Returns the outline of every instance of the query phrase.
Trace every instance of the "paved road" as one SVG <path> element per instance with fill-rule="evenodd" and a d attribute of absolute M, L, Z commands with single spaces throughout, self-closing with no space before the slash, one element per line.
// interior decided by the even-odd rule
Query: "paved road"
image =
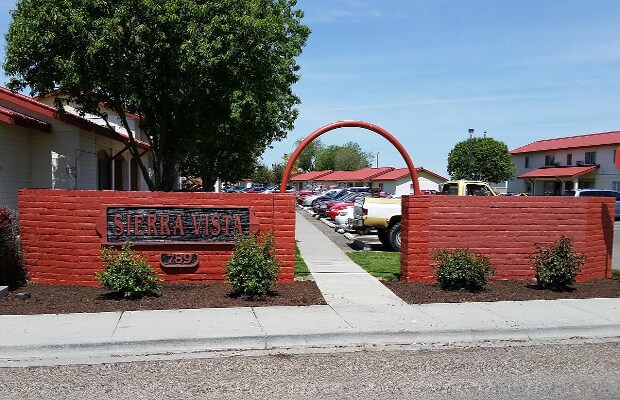
<path fill-rule="evenodd" d="M 289 399 L 386 399 L 413 398 L 436 399 L 580 399 L 620 399 L 620 344 L 596 344 L 494 348 L 477 348 L 425 351 L 394 351 L 295 355 L 281 354 L 258 357 L 234 357 L 199 360 L 167 361 L 82 366 L 0 369 L 0 399 L 161 399 L 191 399 L 195 398 L 226 399 L 284 398 Z"/>

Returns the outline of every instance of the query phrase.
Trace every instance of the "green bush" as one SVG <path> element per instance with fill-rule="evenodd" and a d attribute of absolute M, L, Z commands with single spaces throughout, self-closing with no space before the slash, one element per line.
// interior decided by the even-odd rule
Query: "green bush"
<path fill-rule="evenodd" d="M 264 298 L 268 291 L 271 284 L 275 282 L 279 270 L 279 266 L 275 254 L 274 237 L 268 233 L 262 239 L 256 234 L 250 234 L 238 236 L 235 243 L 235 247 L 233 255 L 226 265 L 226 273 L 227 281 L 234 287 L 236 291 L 247 296 L 251 299 Z"/>
<path fill-rule="evenodd" d="M 452 290 L 465 289 L 471 292 L 476 292 L 484 290 L 488 281 L 488 275 L 495 275 L 495 269 L 491 267 L 488 257 L 463 249 L 440 249 L 433 254 L 433 258 L 436 263 L 435 272 L 437 280 L 442 289 Z"/>
<path fill-rule="evenodd" d="M 23 264 L 20 239 L 19 238 L 18 217 L 16 212 L 6 207 L 0 207 L 0 285 L 5 285 L 13 288 L 18 287 L 26 283 L 27 277 Z"/>
<path fill-rule="evenodd" d="M 535 245 L 536 249 L 535 253 L 531 256 L 532 267 L 536 272 L 536 279 L 539 286 L 543 288 L 555 291 L 562 291 L 574 283 L 576 277 L 585 261 L 585 255 L 574 253 L 572 239 L 562 236 L 558 240 L 546 247 L 541 246 L 537 242 Z"/>
<path fill-rule="evenodd" d="M 149 265 L 145 257 L 135 254 L 131 244 L 128 240 L 123 245 L 120 251 L 110 248 L 102 248 L 100 257 L 104 265 L 104 270 L 95 272 L 95 277 L 98 282 L 110 290 L 118 293 L 127 299 L 137 299 L 147 295 L 155 295 L 161 292 L 163 279 L 157 275 L 155 270 Z"/>

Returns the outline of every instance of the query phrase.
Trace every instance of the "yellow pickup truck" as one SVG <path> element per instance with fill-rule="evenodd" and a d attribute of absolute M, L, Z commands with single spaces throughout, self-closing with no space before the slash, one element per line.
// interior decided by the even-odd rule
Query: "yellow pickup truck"
<path fill-rule="evenodd" d="M 389 199 L 368 197 L 356 200 L 354 208 L 354 216 L 351 224 L 354 230 L 359 232 L 374 228 L 377 232 L 378 238 L 384 246 L 394 251 L 400 251 L 401 245 L 401 202 L 400 198 Z M 437 195 L 470 196 L 497 196 L 488 183 L 479 181 L 455 180 L 445 182 L 441 190 Z"/>

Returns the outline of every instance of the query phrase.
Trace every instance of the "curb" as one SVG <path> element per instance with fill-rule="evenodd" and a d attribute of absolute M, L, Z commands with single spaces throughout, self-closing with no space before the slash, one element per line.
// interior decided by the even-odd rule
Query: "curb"
<path fill-rule="evenodd" d="M 368 251 L 373 250 L 373 247 L 368 243 L 362 240 L 358 239 L 352 234 L 348 232 L 346 232 L 345 234 L 344 232 L 344 237 L 351 242 L 351 245 L 355 248 L 359 250 Z"/>
<path fill-rule="evenodd" d="M 459 347 L 513 345 L 532 345 L 550 342 L 558 343 L 575 341 L 594 340 L 601 342 L 620 342 L 620 323 L 614 324 L 573 327 L 520 328 L 455 330 L 427 329 L 420 331 L 381 331 L 331 332 L 297 335 L 260 335 L 232 337 L 162 339 L 139 341 L 110 341 L 90 343 L 46 345 L 0 346 L 0 368 L 53 365 L 144 361 L 158 359 L 206 358 L 228 354 L 241 355 L 255 355 L 256 351 L 263 351 L 297 353 L 331 351 L 335 348 L 350 351 L 366 350 L 370 347 L 398 347 L 407 346 L 418 350 L 429 349 Z"/>

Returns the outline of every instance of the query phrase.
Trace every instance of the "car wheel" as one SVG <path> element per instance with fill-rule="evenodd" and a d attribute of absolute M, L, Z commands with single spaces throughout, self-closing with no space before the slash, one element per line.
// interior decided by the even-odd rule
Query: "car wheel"
<path fill-rule="evenodd" d="M 388 234 L 390 247 L 395 251 L 399 251 L 400 253 L 401 247 L 401 223 L 397 222 L 389 228 Z"/>
<path fill-rule="evenodd" d="M 383 229 L 379 229 L 381 230 L 378 230 L 378 238 L 381 243 L 387 248 L 389 248 L 391 247 L 389 239 L 388 231 Z"/>

